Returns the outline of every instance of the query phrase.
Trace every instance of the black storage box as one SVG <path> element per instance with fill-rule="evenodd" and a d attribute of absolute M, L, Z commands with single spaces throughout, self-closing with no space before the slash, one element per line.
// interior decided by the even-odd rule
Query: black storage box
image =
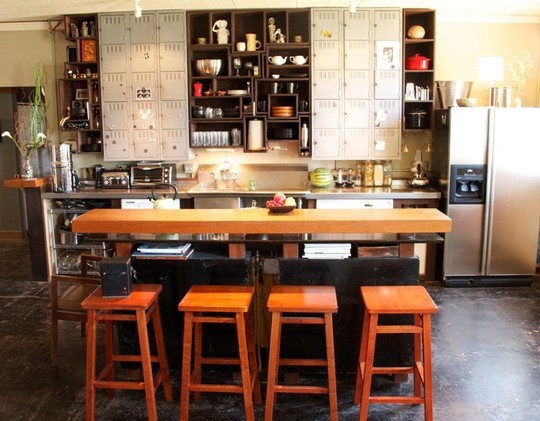
<path fill-rule="evenodd" d="M 132 274 L 131 259 L 128 257 L 116 257 L 114 258 L 106 258 L 100 261 L 100 270 L 102 290 L 102 297 L 125 297 L 131 295 L 132 285 Z"/>

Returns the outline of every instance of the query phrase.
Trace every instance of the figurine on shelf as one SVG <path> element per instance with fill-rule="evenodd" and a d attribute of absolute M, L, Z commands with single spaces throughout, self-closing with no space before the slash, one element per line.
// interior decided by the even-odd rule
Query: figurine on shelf
<path fill-rule="evenodd" d="M 275 42 L 278 43 L 285 43 L 285 38 L 286 38 L 285 34 L 282 34 L 281 30 L 279 27 L 275 32 Z"/>
<path fill-rule="evenodd" d="M 92 37 L 96 37 L 96 31 L 95 33 L 96 26 L 95 28 L 95 23 L 94 21 L 90 21 L 89 24 L 90 29 L 89 30 L 89 36 Z"/>
<path fill-rule="evenodd" d="M 212 30 L 212 31 L 217 33 L 217 36 L 218 44 L 227 44 L 228 42 L 228 38 L 230 34 L 229 30 L 227 28 L 228 24 L 226 20 L 219 20 L 214 23 Z"/>
<path fill-rule="evenodd" d="M 273 17 L 270 17 L 268 21 L 268 34 L 270 44 L 275 42 L 275 33 L 276 29 L 275 20 Z"/>
<path fill-rule="evenodd" d="M 81 27 L 82 37 L 89 37 L 89 28 L 88 23 L 87 21 L 83 21 Z"/>
<path fill-rule="evenodd" d="M 78 38 L 79 36 L 79 30 L 76 24 L 75 23 L 71 23 L 70 26 L 70 34 L 71 38 Z"/>

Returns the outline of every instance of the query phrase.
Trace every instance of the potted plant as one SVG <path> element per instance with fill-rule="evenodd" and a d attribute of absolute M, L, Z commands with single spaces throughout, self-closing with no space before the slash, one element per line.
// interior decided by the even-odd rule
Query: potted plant
<path fill-rule="evenodd" d="M 19 151 L 23 160 L 22 169 L 20 176 L 23 178 L 34 178 L 34 172 L 31 159 L 34 152 L 35 151 L 48 145 L 47 137 L 44 133 L 46 130 L 46 106 L 44 102 L 43 85 L 45 78 L 43 63 L 39 62 L 34 67 L 34 90 L 31 96 L 31 101 L 27 107 L 19 109 L 14 116 L 15 132 L 13 136 L 9 131 L 2 132 L 2 137 L 6 137 L 12 140 Z"/>

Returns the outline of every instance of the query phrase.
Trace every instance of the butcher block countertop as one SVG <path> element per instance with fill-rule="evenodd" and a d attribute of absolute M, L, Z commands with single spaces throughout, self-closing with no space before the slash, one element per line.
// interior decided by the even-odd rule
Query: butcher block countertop
<path fill-rule="evenodd" d="M 94 209 L 74 219 L 72 223 L 72 231 L 82 233 L 112 233 L 123 234 L 156 233 L 199 234 L 217 233 L 240 234 L 270 234 L 339 233 L 343 234 L 376 233 L 442 233 L 451 231 L 451 219 L 435 208 L 409 209 L 368 209 L 352 210 L 296 209 L 286 214 L 270 214 L 266 208 L 244 208 L 242 209 L 188 209 L 170 210 L 148 209 Z"/>

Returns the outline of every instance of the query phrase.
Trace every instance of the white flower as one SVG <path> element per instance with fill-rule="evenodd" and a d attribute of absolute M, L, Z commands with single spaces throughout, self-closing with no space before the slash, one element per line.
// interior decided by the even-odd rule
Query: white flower
<path fill-rule="evenodd" d="M 3 137 L 7 137 L 13 141 L 15 145 L 24 157 L 28 159 L 32 152 L 36 149 L 46 146 L 47 142 L 46 141 L 46 135 L 42 133 L 37 133 L 35 139 L 32 139 L 27 143 L 19 139 L 14 138 L 9 131 L 4 131 L 1 136 Z"/>

